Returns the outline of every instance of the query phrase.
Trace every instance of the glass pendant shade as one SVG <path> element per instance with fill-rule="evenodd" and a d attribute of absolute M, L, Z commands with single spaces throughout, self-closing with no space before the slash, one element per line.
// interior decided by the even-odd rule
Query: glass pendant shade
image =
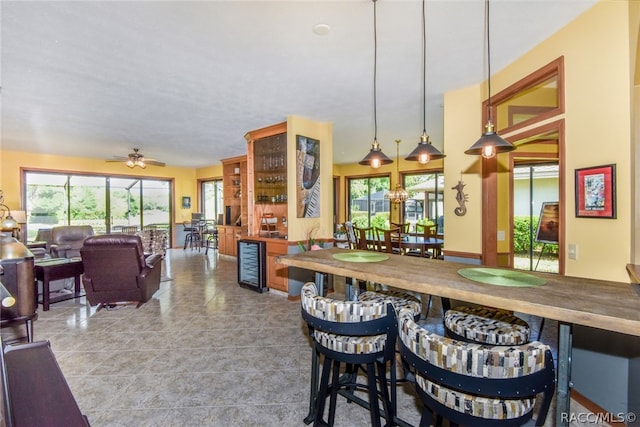
<path fill-rule="evenodd" d="M 19 227 L 19 226 L 16 220 L 12 217 L 10 213 L 9 214 L 4 220 L 3 219 L 0 226 L 2 229 L 9 230 L 15 229 Z"/>
<path fill-rule="evenodd" d="M 441 152 L 430 143 L 429 137 L 424 130 L 417 147 L 404 159 L 410 161 L 417 161 L 421 164 L 425 164 L 432 160 L 442 159 L 446 156 Z"/>
<path fill-rule="evenodd" d="M 383 153 L 377 141 L 374 141 L 371 148 L 369 153 L 358 163 L 361 165 L 370 166 L 373 168 L 379 168 L 380 166 L 389 164 L 394 162 L 390 158 Z"/>
<path fill-rule="evenodd" d="M 474 155 L 480 155 L 487 159 L 495 157 L 499 153 L 508 152 L 514 150 L 516 147 L 502 138 L 496 133 L 494 131 L 494 125 L 489 121 L 485 126 L 485 131 L 482 135 L 469 149 L 465 151 L 465 154 Z"/>

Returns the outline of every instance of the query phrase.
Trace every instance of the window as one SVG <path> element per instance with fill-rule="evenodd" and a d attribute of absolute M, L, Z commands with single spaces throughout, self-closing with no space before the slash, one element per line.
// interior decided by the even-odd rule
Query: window
<path fill-rule="evenodd" d="M 378 177 L 354 178 L 348 178 L 348 198 L 349 202 L 348 215 L 349 220 L 355 225 L 361 227 L 368 227 L 372 226 L 383 227 L 389 227 L 390 201 L 383 196 L 389 191 L 390 185 L 390 180 L 388 176 L 380 176 Z"/>
<path fill-rule="evenodd" d="M 49 228 L 59 225 L 91 225 L 96 233 L 108 233 L 116 230 L 122 226 L 137 226 L 141 228 L 152 225 L 170 228 L 170 207 L 171 193 L 169 180 L 156 180 L 89 175 L 66 174 L 33 172 L 25 172 L 24 181 L 26 185 L 26 209 L 28 217 L 27 230 L 29 240 L 33 240 L 39 228 Z"/>
<path fill-rule="evenodd" d="M 214 179 L 216 180 L 203 181 L 201 187 L 202 212 L 205 219 L 212 221 L 217 221 L 218 217 L 223 214 L 223 183 L 222 179 Z"/>
<path fill-rule="evenodd" d="M 403 177 L 403 182 L 404 188 L 409 192 L 409 198 L 404 204 L 404 221 L 412 224 L 412 230 L 417 222 L 424 224 L 428 223 L 437 225 L 437 232 L 444 235 L 444 175 L 440 172 L 434 172 L 432 173 L 406 174 Z"/>

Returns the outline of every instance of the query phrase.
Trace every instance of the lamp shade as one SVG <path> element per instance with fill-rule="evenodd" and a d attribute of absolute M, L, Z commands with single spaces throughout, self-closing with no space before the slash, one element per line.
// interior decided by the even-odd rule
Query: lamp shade
<path fill-rule="evenodd" d="M 474 155 L 480 155 L 486 158 L 492 158 L 497 154 L 514 150 L 516 147 L 502 138 L 496 133 L 493 130 L 493 125 L 489 121 L 485 127 L 485 131 L 482 135 L 470 148 L 465 151 L 465 154 Z"/>
<path fill-rule="evenodd" d="M 432 145 L 429 140 L 429 136 L 424 133 L 422 134 L 421 139 L 416 148 L 404 159 L 410 161 L 417 161 L 421 164 L 425 164 L 432 160 L 442 159 L 446 156 Z"/>
<path fill-rule="evenodd" d="M 382 152 L 376 140 L 372 145 L 370 152 L 358 163 L 361 165 L 367 165 L 373 168 L 378 168 L 383 165 L 385 165 L 393 163 L 393 160 L 392 160 Z"/>
<path fill-rule="evenodd" d="M 22 210 L 13 210 L 11 213 L 15 221 L 19 224 L 26 224 L 27 220 L 26 211 Z"/>

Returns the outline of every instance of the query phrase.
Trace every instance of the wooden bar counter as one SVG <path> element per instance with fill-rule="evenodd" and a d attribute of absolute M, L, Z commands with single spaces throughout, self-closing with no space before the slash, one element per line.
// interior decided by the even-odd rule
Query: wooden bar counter
<path fill-rule="evenodd" d="M 402 289 L 490 306 L 557 320 L 559 324 L 558 341 L 558 372 L 556 425 L 568 426 L 570 394 L 571 324 L 583 325 L 640 337 L 640 285 L 533 272 L 526 272 L 547 281 L 544 285 L 531 287 L 503 287 L 468 280 L 458 274 L 458 269 L 474 267 L 473 265 L 390 254 L 386 261 L 361 263 L 336 260 L 332 255 L 349 250 L 336 248 L 313 251 L 278 257 L 277 262 L 290 266 L 381 283 Z"/>

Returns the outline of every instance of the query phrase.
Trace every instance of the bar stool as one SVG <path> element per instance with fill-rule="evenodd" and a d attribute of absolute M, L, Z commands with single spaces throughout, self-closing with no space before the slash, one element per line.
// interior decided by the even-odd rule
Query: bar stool
<path fill-rule="evenodd" d="M 415 386 L 423 406 L 421 426 L 431 425 L 434 413 L 438 416 L 435 425 L 442 425 L 441 417 L 448 419 L 451 425 L 512 426 L 528 423 L 536 415 L 535 426 L 544 425 L 555 389 L 555 368 L 550 347 L 539 342 L 533 342 L 519 346 L 492 346 L 462 342 L 434 334 L 416 324 L 410 311 L 402 309 L 398 316 L 398 344 L 402 359 L 414 368 L 416 377 Z"/>
<path fill-rule="evenodd" d="M 460 306 L 446 311 L 444 317 L 444 324 L 447 335 L 452 338 L 464 341 L 493 345 L 522 345 L 530 341 L 530 327 L 527 322 L 508 311 L 486 307 Z"/>
<path fill-rule="evenodd" d="M 346 396 L 348 401 L 352 401 L 369 408 L 372 426 L 380 426 L 381 415 L 378 400 L 380 396 L 383 402 L 384 416 L 388 424 L 393 424 L 396 380 L 395 367 L 395 346 L 397 334 L 396 312 L 391 303 L 387 301 L 341 301 L 319 296 L 315 284 L 310 282 L 304 285 L 301 291 L 301 313 L 308 326 L 313 345 L 310 402 L 310 413 L 304 421 L 307 423 L 314 422 L 314 426 L 323 425 L 333 425 L 335 416 L 336 402 L 339 389 L 347 388 L 340 393 Z M 366 365 L 367 385 L 357 383 L 357 366 Z M 365 388 L 368 392 L 368 403 L 353 394 L 355 388 Z M 330 397 L 328 423 L 323 420 L 326 397 Z M 323 367 L 319 387 L 318 382 L 319 360 L 321 353 L 324 357 Z M 340 366 L 346 364 L 347 375 L 340 376 Z M 390 363 L 390 385 L 387 385 L 387 363 Z"/>

